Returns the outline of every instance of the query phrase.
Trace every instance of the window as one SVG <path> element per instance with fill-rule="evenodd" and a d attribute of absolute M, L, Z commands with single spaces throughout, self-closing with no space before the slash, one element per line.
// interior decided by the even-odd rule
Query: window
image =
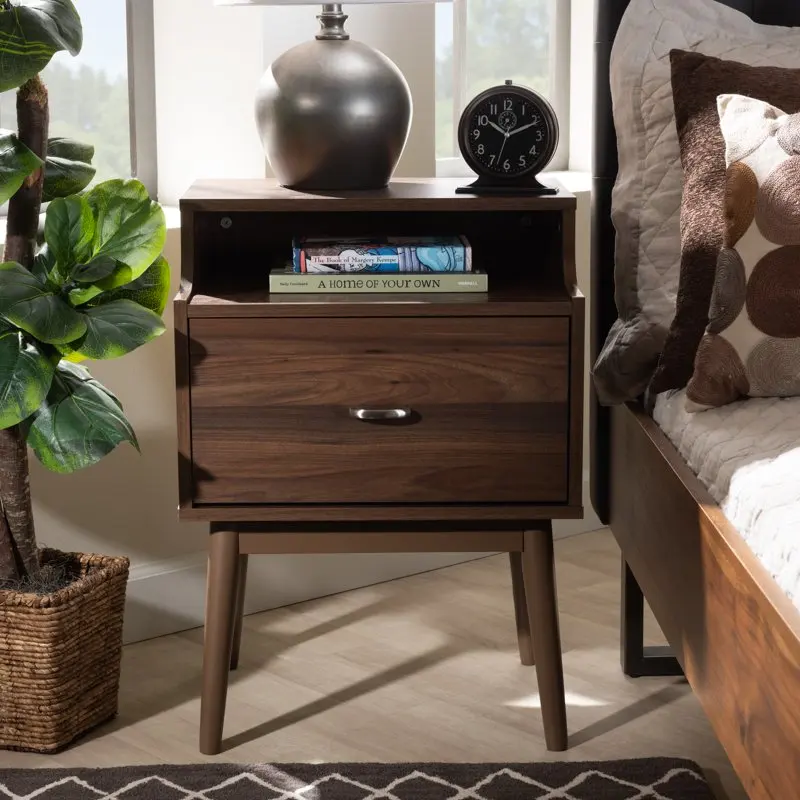
<path fill-rule="evenodd" d="M 437 172 L 441 175 L 464 175 L 468 171 L 460 156 L 456 136 L 458 120 L 466 104 L 481 91 L 509 79 L 540 92 L 552 103 L 560 122 L 561 132 L 559 149 L 549 168 L 566 168 L 568 152 L 570 0 L 456 0 L 452 3 L 436 4 L 436 141 Z"/>
<path fill-rule="evenodd" d="M 83 49 L 76 58 L 64 52 L 57 53 L 41 75 L 48 88 L 50 105 L 50 136 L 72 138 L 95 145 L 96 182 L 111 178 L 135 175 L 144 181 L 151 193 L 155 191 L 155 142 L 152 25 L 152 0 L 74 0 L 83 24 Z M 13 129 L 16 125 L 15 92 L 0 94 L 0 126 Z"/>

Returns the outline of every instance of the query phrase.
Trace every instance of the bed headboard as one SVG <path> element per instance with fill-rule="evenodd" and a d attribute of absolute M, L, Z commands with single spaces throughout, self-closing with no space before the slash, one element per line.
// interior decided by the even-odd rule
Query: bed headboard
<path fill-rule="evenodd" d="M 609 81 L 609 66 L 611 47 L 629 0 L 597 0 L 595 28 L 595 111 L 593 186 L 593 224 L 591 300 L 592 308 L 592 355 L 594 359 L 616 317 L 613 279 L 615 234 L 610 215 L 612 190 L 618 169 L 615 128 L 613 123 Z M 607 524 L 609 517 L 610 449 L 610 411 L 593 401 L 591 415 L 592 465 L 592 502 L 600 518 Z M 719 0 L 724 4 L 742 11 L 759 23 L 800 27 L 800 0 Z"/>

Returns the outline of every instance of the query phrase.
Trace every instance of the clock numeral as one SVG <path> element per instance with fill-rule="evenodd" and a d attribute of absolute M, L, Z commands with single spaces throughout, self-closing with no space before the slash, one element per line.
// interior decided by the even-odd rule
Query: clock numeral
<path fill-rule="evenodd" d="M 475 128 L 472 133 L 473 139 L 477 141 L 480 137 L 480 130 L 477 128 Z"/>
<path fill-rule="evenodd" d="M 541 130 L 537 130 L 536 133 L 536 138 L 537 142 L 541 142 L 543 140 L 544 136 L 543 131 Z"/>
<path fill-rule="evenodd" d="M 498 107 L 496 103 L 492 103 L 491 105 L 490 103 L 490 112 L 493 116 L 498 114 Z"/>
<path fill-rule="evenodd" d="M 508 111 L 513 109 L 513 100 L 507 97 L 504 101 L 504 110 Z"/>
<path fill-rule="evenodd" d="M 510 170 L 511 166 L 510 160 L 506 159 L 503 164 L 503 169 L 506 171 Z"/>
<path fill-rule="evenodd" d="M 540 122 L 540 118 L 538 115 L 534 114 L 532 118 L 532 120 L 533 124 L 537 124 Z"/>
<path fill-rule="evenodd" d="M 479 116 L 478 120 L 478 124 L 481 126 L 487 126 L 489 122 L 488 115 L 484 114 L 483 114 Z"/>
<path fill-rule="evenodd" d="M 523 103 L 521 112 L 521 116 L 524 117 L 527 115 L 527 104 Z"/>
<path fill-rule="evenodd" d="M 527 166 L 527 163 L 525 155 L 520 155 L 519 158 L 519 166 L 523 168 Z"/>
<path fill-rule="evenodd" d="M 538 150 L 536 146 L 537 145 L 533 145 L 529 151 L 529 154 L 533 156 L 537 156 L 538 154 Z"/>
<path fill-rule="evenodd" d="M 485 151 L 485 148 L 483 144 L 479 144 L 477 148 L 477 151 L 479 155 L 484 155 Z"/>
<path fill-rule="evenodd" d="M 494 163 L 497 157 L 496 154 L 490 154 L 490 165 L 491 167 Z"/>

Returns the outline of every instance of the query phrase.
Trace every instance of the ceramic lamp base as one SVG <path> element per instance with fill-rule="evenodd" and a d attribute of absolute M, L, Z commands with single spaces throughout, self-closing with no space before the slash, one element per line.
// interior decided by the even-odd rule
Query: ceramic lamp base
<path fill-rule="evenodd" d="M 266 72 L 259 86 L 256 103 L 256 119 L 268 161 L 280 184 L 294 189 L 324 191 L 381 189 L 388 184 L 405 146 L 411 125 L 412 101 L 408 84 L 397 66 L 382 53 L 360 42 L 347 39 L 319 38 L 294 47 L 280 56 Z"/>

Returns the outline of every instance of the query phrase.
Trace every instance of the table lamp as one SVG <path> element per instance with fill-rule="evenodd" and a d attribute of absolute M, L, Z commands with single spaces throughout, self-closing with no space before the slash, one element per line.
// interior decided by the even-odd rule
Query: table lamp
<path fill-rule="evenodd" d="M 410 129 L 412 114 L 412 98 L 407 82 L 399 69 L 386 55 L 363 43 L 351 40 L 345 29 L 346 16 L 340 4 L 323 4 L 319 15 L 320 29 L 315 39 L 291 48 L 276 59 L 267 69 L 258 87 L 256 99 L 256 120 L 267 159 L 280 183 L 292 189 L 323 191 L 380 189 L 387 185 L 403 152 Z M 309 5 L 311 0 L 215 0 L 215 5 Z M 351 5 L 373 2 L 414 2 L 420 0 L 350 0 Z"/>

